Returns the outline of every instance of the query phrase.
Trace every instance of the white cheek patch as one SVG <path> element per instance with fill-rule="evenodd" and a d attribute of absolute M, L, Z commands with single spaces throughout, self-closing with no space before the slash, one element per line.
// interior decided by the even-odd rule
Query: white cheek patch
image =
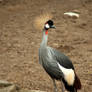
<path fill-rule="evenodd" d="M 69 85 L 73 85 L 74 83 L 75 78 L 75 74 L 73 69 L 67 69 L 62 66 L 58 63 L 57 63 L 60 69 L 63 73 L 64 74 L 64 78 L 68 84 Z"/>
<path fill-rule="evenodd" d="M 50 27 L 47 23 L 45 26 L 47 29 L 50 28 Z"/>

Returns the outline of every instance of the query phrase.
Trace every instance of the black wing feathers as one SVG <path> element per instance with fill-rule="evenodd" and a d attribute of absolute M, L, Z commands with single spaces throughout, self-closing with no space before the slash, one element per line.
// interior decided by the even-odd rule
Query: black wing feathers
<path fill-rule="evenodd" d="M 58 51 L 53 48 L 51 48 L 51 51 L 53 55 L 53 59 L 54 57 L 58 63 L 59 61 L 59 64 L 68 69 L 74 69 L 74 67 L 70 59 L 62 53 Z"/>

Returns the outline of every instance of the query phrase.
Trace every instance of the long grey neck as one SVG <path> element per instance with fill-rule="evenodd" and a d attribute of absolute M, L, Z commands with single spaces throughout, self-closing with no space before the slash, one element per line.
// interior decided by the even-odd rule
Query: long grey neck
<path fill-rule="evenodd" d="M 48 35 L 49 34 L 45 32 L 48 30 L 44 29 L 43 30 L 43 35 L 41 45 L 42 47 L 46 47 L 47 45 Z"/>

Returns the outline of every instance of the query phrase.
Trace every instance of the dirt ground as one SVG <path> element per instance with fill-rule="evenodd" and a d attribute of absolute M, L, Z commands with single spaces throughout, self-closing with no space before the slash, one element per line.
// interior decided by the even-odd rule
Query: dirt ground
<path fill-rule="evenodd" d="M 64 53 L 71 58 L 72 61 L 75 67 L 77 73 L 82 83 L 82 89 L 78 92 L 92 92 L 92 0 L 0 0 L 0 80 L 5 80 L 16 83 L 17 84 L 21 87 L 24 88 L 35 90 L 37 89 L 49 92 L 53 92 L 53 86 L 52 81 L 50 78 L 39 64 L 38 59 L 38 50 L 41 42 L 42 36 L 42 31 L 38 30 L 33 27 L 33 21 L 35 17 L 45 12 L 49 12 L 53 14 L 53 19 L 55 23 L 57 29 L 53 31 L 49 31 L 49 38 L 48 45 L 57 49 Z M 74 10 L 78 11 L 80 15 L 81 16 L 77 19 L 68 18 L 64 17 L 63 13 L 69 11 L 74 11 Z M 57 83 L 58 87 L 61 92 L 61 85 L 58 81 Z"/>

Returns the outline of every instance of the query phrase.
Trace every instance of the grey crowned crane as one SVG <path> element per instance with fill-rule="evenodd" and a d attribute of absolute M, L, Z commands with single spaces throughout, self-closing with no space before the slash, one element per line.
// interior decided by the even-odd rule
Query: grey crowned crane
<path fill-rule="evenodd" d="M 65 89 L 70 92 L 77 92 L 78 89 L 81 89 L 81 84 L 80 80 L 77 75 L 75 71 L 74 67 L 70 59 L 62 53 L 56 50 L 55 49 L 48 46 L 47 47 L 48 34 L 48 30 L 51 28 L 55 28 L 54 24 L 52 20 L 48 20 L 44 25 L 43 32 L 43 36 L 41 44 L 39 50 L 39 61 L 41 65 L 42 65 L 45 70 L 49 75 L 53 81 L 54 87 L 54 92 L 57 92 L 57 87 L 55 81 L 56 80 L 60 80 L 62 84 L 62 92 L 66 91 L 65 90 Z"/>

